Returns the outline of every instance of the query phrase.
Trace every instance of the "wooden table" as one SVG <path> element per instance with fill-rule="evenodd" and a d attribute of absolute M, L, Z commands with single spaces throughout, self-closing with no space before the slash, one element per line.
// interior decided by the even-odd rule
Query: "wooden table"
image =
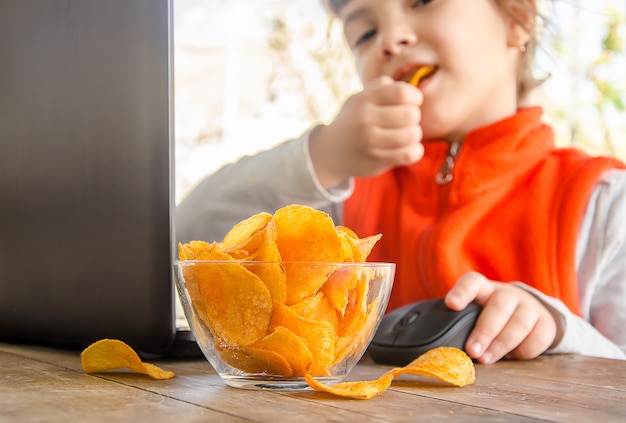
<path fill-rule="evenodd" d="M 385 392 L 372 400 L 347 400 L 312 391 L 255 391 L 232 388 L 225 385 L 204 359 L 182 360 L 160 360 L 153 363 L 176 373 L 174 380 L 156 381 L 143 376 L 126 372 L 112 372 L 90 376 L 81 370 L 79 352 L 40 347 L 0 343 L 0 422 L 228 422 L 406 422 L 429 421 L 484 422 L 626 422 L 626 361 L 611 360 L 577 356 L 548 356 L 527 362 L 502 362 L 492 365 L 476 365 L 476 384 L 461 388 L 451 387 L 434 380 L 412 376 L 402 376 Z M 381 375 L 388 367 L 376 365 L 366 358 L 355 369 L 350 376 L 351 380 L 373 379 Z"/>

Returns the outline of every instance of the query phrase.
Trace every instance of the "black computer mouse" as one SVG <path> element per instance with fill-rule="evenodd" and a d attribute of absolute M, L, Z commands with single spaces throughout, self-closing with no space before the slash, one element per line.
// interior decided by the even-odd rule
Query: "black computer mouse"
<path fill-rule="evenodd" d="M 442 346 L 450 346 L 463 349 L 467 339 L 474 326 L 482 307 L 472 302 L 464 309 L 460 311 L 451 310 L 445 304 L 443 299 L 433 299 L 413 303 L 395 310 L 384 316 L 374 337 L 367 351 L 376 363 L 383 364 L 404 366 L 422 354 L 431 349 Z"/>

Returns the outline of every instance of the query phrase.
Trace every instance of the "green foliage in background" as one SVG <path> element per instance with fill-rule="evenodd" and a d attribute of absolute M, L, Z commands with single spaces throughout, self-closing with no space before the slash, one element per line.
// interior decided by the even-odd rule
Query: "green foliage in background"
<path fill-rule="evenodd" d="M 558 133 L 561 145 L 573 145 L 588 151 L 593 154 L 607 154 L 626 159 L 626 17 L 620 10 L 617 0 L 604 0 L 599 2 L 577 1 L 569 2 L 574 14 L 576 25 L 570 26 L 568 32 L 556 27 L 547 47 L 554 52 L 555 60 L 569 64 L 566 69 L 572 82 L 569 90 L 559 87 L 561 91 L 548 102 L 547 109 L 555 124 L 563 129 Z M 583 43 L 587 38 L 597 34 L 593 56 L 588 58 L 583 54 L 588 45 Z M 601 22 L 597 28 L 587 26 L 591 17 L 596 18 L 593 22 Z M 625 8 L 623 0 L 621 10 Z"/>

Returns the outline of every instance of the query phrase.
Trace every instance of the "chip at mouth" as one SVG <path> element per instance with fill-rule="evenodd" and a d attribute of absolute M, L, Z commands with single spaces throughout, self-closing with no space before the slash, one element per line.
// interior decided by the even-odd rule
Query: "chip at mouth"
<path fill-rule="evenodd" d="M 433 65 L 422 66 L 418 67 L 408 81 L 408 83 L 416 87 L 418 86 L 421 81 L 434 73 L 437 67 Z"/>

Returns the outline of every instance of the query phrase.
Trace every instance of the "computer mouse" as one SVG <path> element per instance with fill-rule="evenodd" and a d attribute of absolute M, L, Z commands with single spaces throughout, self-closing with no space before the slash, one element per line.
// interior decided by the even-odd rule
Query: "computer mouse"
<path fill-rule="evenodd" d="M 451 310 L 445 304 L 443 299 L 432 299 L 413 303 L 395 310 L 385 315 L 382 319 L 378 329 L 367 351 L 376 363 L 383 364 L 404 366 L 422 354 L 434 348 L 442 346 L 449 346 L 463 349 L 467 339 L 474 326 L 482 308 L 477 303 L 471 303 L 464 309 L 460 311 Z"/>

